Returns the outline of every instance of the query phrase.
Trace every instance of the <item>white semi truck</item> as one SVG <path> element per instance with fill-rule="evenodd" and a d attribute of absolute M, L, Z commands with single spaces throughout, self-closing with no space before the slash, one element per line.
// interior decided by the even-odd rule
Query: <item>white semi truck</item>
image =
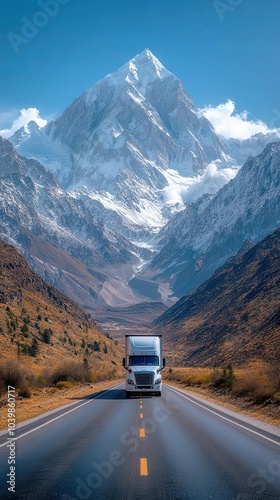
<path fill-rule="evenodd" d="M 162 355 L 162 335 L 125 335 L 125 358 L 123 358 L 123 366 L 127 371 L 125 382 L 126 384 L 126 397 L 128 398 L 132 395 L 149 394 L 161 396 L 162 388 L 161 370 L 165 367 L 165 359 Z"/>

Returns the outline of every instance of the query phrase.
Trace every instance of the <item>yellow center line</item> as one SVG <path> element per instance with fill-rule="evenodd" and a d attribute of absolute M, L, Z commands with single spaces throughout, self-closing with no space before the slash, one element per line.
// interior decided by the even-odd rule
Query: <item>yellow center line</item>
<path fill-rule="evenodd" d="M 141 437 L 145 437 L 145 429 L 144 428 L 140 428 L 139 431 L 139 436 Z"/>
<path fill-rule="evenodd" d="M 140 475 L 143 476 L 148 476 L 148 465 L 147 458 L 140 458 Z"/>
<path fill-rule="evenodd" d="M 140 413 L 140 417 L 142 420 L 143 417 L 143 413 Z"/>
<path fill-rule="evenodd" d="M 140 403 L 140 409 L 144 408 L 143 407 Z"/>

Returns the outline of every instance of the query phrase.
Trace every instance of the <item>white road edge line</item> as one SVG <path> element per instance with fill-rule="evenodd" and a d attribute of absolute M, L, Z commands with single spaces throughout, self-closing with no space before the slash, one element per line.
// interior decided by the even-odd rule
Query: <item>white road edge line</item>
<path fill-rule="evenodd" d="M 167 388 L 179 395 L 188 400 L 192 403 L 198 406 L 211 413 L 212 413 L 236 426 L 237 426 L 246 430 L 277 445 L 280 446 L 280 443 L 262 434 L 234 421 L 220 414 L 195 401 L 189 397 L 174 389 L 167 385 L 166 386 Z"/>
<path fill-rule="evenodd" d="M 90 399 L 76 407 L 71 409 L 60 415 L 32 429 L 22 434 L 17 437 L 17 436 L 13 439 L 14 438 L 9 438 L 9 440 L 4 443 L 0 445 L 0 448 L 7 445 L 10 441 L 14 440 L 16 441 L 21 438 L 45 426 L 60 418 L 61 418 L 70 413 L 93 401 L 93 400 L 97 399 L 103 395 L 110 390 L 123 384 L 121 383 L 110 387 L 97 396 Z"/>

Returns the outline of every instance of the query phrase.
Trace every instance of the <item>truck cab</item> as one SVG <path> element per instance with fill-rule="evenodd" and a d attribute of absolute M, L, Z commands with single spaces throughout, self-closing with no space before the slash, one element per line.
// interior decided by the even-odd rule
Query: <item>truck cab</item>
<path fill-rule="evenodd" d="M 128 398 L 133 395 L 152 395 L 161 396 L 162 388 L 161 370 L 165 367 L 165 360 L 162 356 L 162 335 L 150 335 L 146 336 L 142 335 L 125 335 L 125 358 L 123 358 L 123 365 L 127 372 L 125 379 L 126 387 L 126 397 Z"/>

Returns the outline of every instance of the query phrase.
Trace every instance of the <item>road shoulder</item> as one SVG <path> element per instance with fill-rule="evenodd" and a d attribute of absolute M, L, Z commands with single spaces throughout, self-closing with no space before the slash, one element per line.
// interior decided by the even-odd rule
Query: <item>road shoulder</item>
<path fill-rule="evenodd" d="M 214 395 L 206 390 L 190 387 L 185 387 L 181 384 L 169 383 L 164 383 L 164 385 L 193 398 L 199 403 L 208 405 L 213 409 L 228 415 L 228 416 L 239 420 L 245 423 L 276 436 L 280 437 L 280 421 L 275 418 L 271 419 L 254 409 L 251 411 L 248 409 L 242 408 L 236 403 L 234 404 L 229 397 L 223 396 L 221 398 L 212 396 Z"/>

